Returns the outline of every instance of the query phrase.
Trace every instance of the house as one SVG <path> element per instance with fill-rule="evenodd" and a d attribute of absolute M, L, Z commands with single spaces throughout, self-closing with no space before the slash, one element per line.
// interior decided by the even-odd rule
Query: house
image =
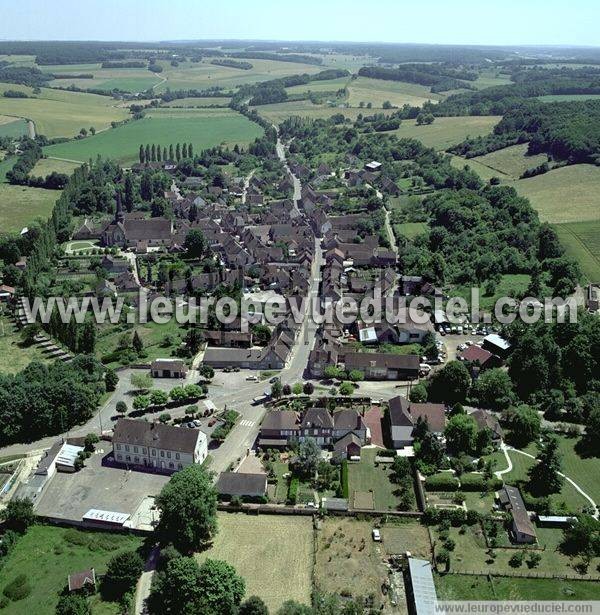
<path fill-rule="evenodd" d="M 335 456 L 341 459 L 353 459 L 360 458 L 361 452 L 361 439 L 354 433 L 349 433 L 340 439 L 334 444 L 333 448 Z"/>
<path fill-rule="evenodd" d="M 61 440 L 53 444 L 40 461 L 34 474 L 38 475 L 51 477 L 57 472 L 64 472 L 71 473 L 75 472 L 75 464 L 80 452 L 83 452 L 84 448 L 80 446 L 73 445 Z"/>
<path fill-rule="evenodd" d="M 382 165 L 380 162 L 376 161 L 372 161 L 370 162 L 365 164 L 364 167 L 366 171 L 373 173 L 377 172 L 381 170 Z"/>
<path fill-rule="evenodd" d="M 445 405 L 437 403 L 410 403 L 408 410 L 415 426 L 419 419 L 427 421 L 429 430 L 436 435 L 442 435 L 446 426 Z"/>
<path fill-rule="evenodd" d="M 115 462 L 122 465 L 153 469 L 165 472 L 174 472 L 190 465 L 202 463 L 208 455 L 207 437 L 202 431 L 195 429 L 185 429 L 159 423 L 128 419 L 119 419 L 114 428 L 112 442 Z"/>
<path fill-rule="evenodd" d="M 363 372 L 366 379 L 377 380 L 394 380 L 417 379 L 419 372 L 419 365 L 420 363 L 418 355 L 402 355 L 387 353 L 378 353 L 353 352 L 345 354 L 345 368 L 347 371 L 358 370 Z"/>
<path fill-rule="evenodd" d="M 278 411 L 271 411 L 267 413 L 260 426 L 259 439 L 258 443 L 260 447 L 269 448 L 287 447 L 291 439 L 298 439 L 300 431 L 300 421 L 298 413 L 294 411 L 282 410 Z"/>
<path fill-rule="evenodd" d="M 413 431 L 419 420 L 427 421 L 430 431 L 437 435 L 442 435 L 446 424 L 445 409 L 444 404 L 424 403 L 412 403 L 402 396 L 397 396 L 389 400 L 389 410 L 387 417 L 392 447 L 397 449 L 413 445 Z"/>
<path fill-rule="evenodd" d="M 153 361 L 151 365 L 151 375 L 156 378 L 185 378 L 188 372 L 188 368 L 187 367 L 182 359 L 158 358 Z"/>
<path fill-rule="evenodd" d="M 484 338 L 483 343 L 483 348 L 494 354 L 495 354 L 503 359 L 507 357 L 510 351 L 511 345 L 510 343 L 499 335 L 495 334 L 489 334 Z"/>
<path fill-rule="evenodd" d="M 590 283 L 585 290 L 585 306 L 587 310 L 593 313 L 596 312 L 600 312 L 600 284 L 594 284 Z"/>
<path fill-rule="evenodd" d="M 491 438 L 494 443 L 498 443 L 503 439 L 504 435 L 502 428 L 497 418 L 492 413 L 482 409 L 477 409 L 469 415 L 477 422 L 479 430 L 487 429 L 490 432 Z"/>
<path fill-rule="evenodd" d="M 502 364 L 502 360 L 498 356 L 475 344 L 468 347 L 461 355 L 461 360 L 478 365 L 482 370 L 500 366 Z"/>
<path fill-rule="evenodd" d="M 300 439 L 312 438 L 321 446 L 331 444 L 333 436 L 334 424 L 331 414 L 324 408 L 315 407 L 307 409 L 303 417 L 300 427 Z"/>
<path fill-rule="evenodd" d="M 502 489 L 499 493 L 499 500 L 502 507 L 512 515 L 512 531 L 515 542 L 520 543 L 531 543 L 535 542 L 537 538 L 535 529 L 527 511 L 519 489 L 515 487 L 506 485 Z"/>
<path fill-rule="evenodd" d="M 94 593 L 96 588 L 96 577 L 94 567 L 80 572 L 68 575 L 68 592 L 85 592 Z"/>
<path fill-rule="evenodd" d="M 433 578 L 431 565 L 429 561 L 408 557 L 408 582 L 406 586 L 406 592 L 409 611 L 412 615 L 434 615 L 437 611 L 437 596 Z"/>
<path fill-rule="evenodd" d="M 15 296 L 16 290 L 15 288 L 7 285 L 2 284 L 0 287 L 0 302 L 8 302 L 13 300 Z"/>
<path fill-rule="evenodd" d="M 267 489 L 267 474 L 259 474 L 232 472 L 222 472 L 219 477 L 215 486 L 220 498 L 225 499 L 230 499 L 233 497 L 238 497 L 252 499 L 265 497 Z"/>
<path fill-rule="evenodd" d="M 104 270 L 111 274 L 118 274 L 130 271 L 129 270 L 129 262 L 125 259 L 116 258 L 111 255 L 104 255 L 101 261 L 101 265 Z"/>

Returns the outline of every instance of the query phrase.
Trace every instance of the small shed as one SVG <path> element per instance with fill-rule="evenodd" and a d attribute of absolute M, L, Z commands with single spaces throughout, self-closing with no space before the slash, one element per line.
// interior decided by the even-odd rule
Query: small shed
<path fill-rule="evenodd" d="M 87 592 L 94 593 L 96 586 L 96 577 L 94 568 L 68 575 L 68 588 L 69 592 Z"/>

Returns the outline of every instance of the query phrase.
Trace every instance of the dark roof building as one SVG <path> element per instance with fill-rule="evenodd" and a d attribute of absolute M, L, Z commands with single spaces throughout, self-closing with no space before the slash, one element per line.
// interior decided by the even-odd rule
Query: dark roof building
<path fill-rule="evenodd" d="M 217 491 L 220 496 L 229 497 L 259 497 L 266 495 L 267 485 L 267 478 L 266 474 L 257 474 L 230 472 L 222 472 L 219 476 L 216 486 Z"/>
<path fill-rule="evenodd" d="M 526 509 L 525 504 L 518 488 L 506 485 L 499 493 L 500 502 L 505 509 L 511 513 L 513 521 L 512 527 L 515 541 L 518 543 L 531 543 L 536 541 L 536 532 L 533 524 Z"/>
<path fill-rule="evenodd" d="M 69 592 L 79 591 L 89 589 L 90 591 L 94 591 L 96 584 L 95 568 L 91 568 L 91 569 L 68 575 L 68 588 Z"/>

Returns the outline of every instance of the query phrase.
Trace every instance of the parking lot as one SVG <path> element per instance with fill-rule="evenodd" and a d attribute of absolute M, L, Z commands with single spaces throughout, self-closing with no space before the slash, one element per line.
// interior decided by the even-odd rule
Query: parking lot
<path fill-rule="evenodd" d="M 92 508 L 108 511 L 125 513 L 135 517 L 139 509 L 148 509 L 149 498 L 157 495 L 171 477 L 161 475 L 102 466 L 102 460 L 112 449 L 110 443 L 100 442 L 96 453 L 86 460 L 84 468 L 77 473 L 57 473 L 49 481 L 36 503 L 36 514 L 55 518 L 81 521 L 83 515 Z"/>

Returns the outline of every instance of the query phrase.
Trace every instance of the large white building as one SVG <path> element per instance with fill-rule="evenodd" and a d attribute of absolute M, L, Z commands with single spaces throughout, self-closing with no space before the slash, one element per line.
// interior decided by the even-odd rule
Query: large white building
<path fill-rule="evenodd" d="M 152 423 L 140 420 L 120 419 L 115 426 L 113 436 L 113 450 L 114 458 L 117 463 L 129 466 L 146 467 L 168 472 L 174 472 L 195 463 L 201 464 L 206 458 L 208 453 L 207 437 L 202 431 L 195 429 L 179 428 L 154 422 Z"/>

